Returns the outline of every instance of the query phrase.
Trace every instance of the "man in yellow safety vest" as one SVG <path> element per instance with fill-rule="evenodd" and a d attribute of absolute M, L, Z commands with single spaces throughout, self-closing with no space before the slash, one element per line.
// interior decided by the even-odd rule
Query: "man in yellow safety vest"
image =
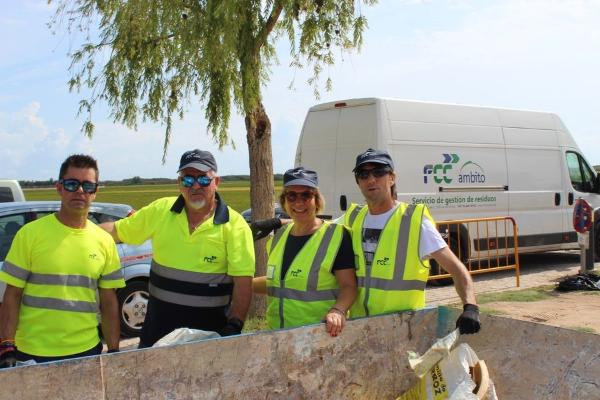
<path fill-rule="evenodd" d="M 100 354 L 102 347 L 99 335 L 97 315 L 100 311 L 102 332 L 109 352 L 118 351 L 120 331 L 117 300 L 115 289 L 125 286 L 117 249 L 111 237 L 99 227 L 87 219 L 89 208 L 96 195 L 98 184 L 98 169 L 96 160 L 89 156 L 78 154 L 67 158 L 61 166 L 56 188 L 62 202 L 58 212 L 40 218 L 23 226 L 17 233 L 0 271 L 0 280 L 7 283 L 0 315 L 0 368 L 14 366 L 17 360 L 24 361 L 34 359 L 37 363 Z"/>
<path fill-rule="evenodd" d="M 374 315 L 390 312 L 419 309 L 425 306 L 424 292 L 429 273 L 429 258 L 435 259 L 453 278 L 456 290 L 463 303 L 463 312 L 456 323 L 461 333 L 476 333 L 480 330 L 479 312 L 474 293 L 473 282 L 467 269 L 449 248 L 437 230 L 426 206 L 421 204 L 411 205 L 396 201 L 394 165 L 389 153 L 379 150 L 369 149 L 357 156 L 354 171 L 356 181 L 366 201 L 366 206 L 351 205 L 344 215 L 345 224 L 351 229 L 354 251 L 357 256 L 358 297 L 351 309 L 351 317 Z"/>
<path fill-rule="evenodd" d="M 223 336 L 241 333 L 252 296 L 252 280 L 255 270 L 255 257 L 251 230 L 241 215 L 227 205 L 217 192 L 220 178 L 217 174 L 217 164 L 211 152 L 196 149 L 183 153 L 178 170 L 179 196 L 157 199 L 127 218 L 118 221 L 100 224 L 115 240 L 131 244 L 140 244 L 152 238 L 153 256 L 150 273 L 148 310 L 141 332 L 139 347 L 150 347 L 161 338 L 175 329 L 184 327 L 218 332 Z"/>

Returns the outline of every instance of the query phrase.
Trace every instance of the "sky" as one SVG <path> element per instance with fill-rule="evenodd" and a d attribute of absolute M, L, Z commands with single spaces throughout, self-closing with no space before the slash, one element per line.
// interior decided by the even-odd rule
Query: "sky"
<path fill-rule="evenodd" d="M 278 43 L 279 65 L 272 68 L 271 80 L 263 90 L 263 102 L 272 123 L 274 171 L 280 173 L 293 166 L 297 140 L 308 108 L 318 103 L 359 97 L 385 97 L 554 112 L 559 115 L 592 165 L 600 165 L 600 148 L 597 132 L 600 121 L 600 1 L 480 0 L 381 0 L 372 8 L 361 4 L 360 11 L 367 17 L 369 25 L 361 52 L 337 53 L 337 63 L 322 74 L 333 79 L 333 91 L 321 90 L 321 99 L 316 99 L 306 82 L 308 72 L 289 68 L 288 43 Z M 86 153 L 98 158 L 101 179 L 175 177 L 180 156 L 186 150 L 199 148 L 213 152 L 218 162 L 220 175 L 249 174 L 248 157 L 243 116 L 234 113 L 230 122 L 230 134 L 237 146 L 220 149 L 207 134 L 202 105 L 193 98 L 185 119 L 175 123 L 166 163 L 162 163 L 164 127 L 159 124 L 139 124 L 137 132 L 112 122 L 105 106 L 94 111 L 95 135 L 90 140 L 81 133 L 82 119 L 76 115 L 80 95 L 69 92 L 67 82 L 70 76 L 68 51 L 75 49 L 76 40 L 61 30 L 53 35 L 46 25 L 54 13 L 55 2 L 48 5 L 46 0 L 0 1 L 0 102 L 0 178 L 27 180 L 57 179 L 59 165 L 69 154 Z M 294 80 L 294 90 L 288 89 Z"/>

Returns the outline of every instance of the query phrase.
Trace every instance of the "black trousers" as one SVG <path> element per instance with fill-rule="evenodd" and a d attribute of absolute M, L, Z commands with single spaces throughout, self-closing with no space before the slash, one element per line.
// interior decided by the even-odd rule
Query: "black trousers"
<path fill-rule="evenodd" d="M 227 323 L 227 306 L 210 308 L 206 307 L 196 307 L 184 306 L 165 302 L 150 296 L 146 315 L 142 329 L 138 348 L 145 348 L 153 346 L 157 341 L 177 328 L 186 328 L 213 331 L 220 333 Z"/>

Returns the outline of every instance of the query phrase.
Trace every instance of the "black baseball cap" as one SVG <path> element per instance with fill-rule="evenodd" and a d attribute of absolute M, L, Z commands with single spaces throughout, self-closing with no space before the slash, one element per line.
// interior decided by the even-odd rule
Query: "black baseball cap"
<path fill-rule="evenodd" d="M 393 171 L 394 167 L 393 161 L 390 155 L 385 151 L 369 148 L 364 152 L 360 154 L 356 157 L 356 163 L 355 168 L 351 171 L 355 172 L 363 165 L 368 163 L 379 164 L 390 167 Z"/>
<path fill-rule="evenodd" d="M 317 173 L 314 171 L 306 169 L 303 167 L 299 167 L 287 170 L 284 174 L 283 180 L 284 184 L 282 185 L 285 187 L 292 185 L 301 185 L 316 188 L 318 188 L 318 180 Z"/>
<path fill-rule="evenodd" d="M 207 172 L 211 170 L 217 173 L 217 164 L 214 157 L 210 152 L 197 149 L 193 149 L 195 150 L 186 151 L 181 157 L 179 168 L 177 172 L 179 172 L 183 169 L 190 167 L 198 170 L 203 172 Z"/>

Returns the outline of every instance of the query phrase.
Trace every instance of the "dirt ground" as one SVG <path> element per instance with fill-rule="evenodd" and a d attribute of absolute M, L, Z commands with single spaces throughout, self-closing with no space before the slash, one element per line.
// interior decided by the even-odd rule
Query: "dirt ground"
<path fill-rule="evenodd" d="M 528 302 L 495 302 L 483 304 L 482 308 L 492 313 L 521 320 L 529 321 L 590 332 L 600 333 L 600 320 L 599 316 L 600 304 L 600 292 L 587 292 L 580 291 L 562 293 L 554 292 L 552 298 L 543 300 Z"/>
<path fill-rule="evenodd" d="M 494 302 L 481 305 L 482 309 L 491 313 L 534 322 L 597 333 L 600 334 L 600 291 L 585 291 L 563 292 L 551 291 L 551 298 L 538 301 L 524 302 Z M 539 287 L 541 286 L 550 287 L 566 276 L 572 276 L 578 273 L 581 267 L 579 253 L 575 251 L 553 252 L 541 254 L 527 254 L 521 256 L 520 287 L 516 286 L 515 271 L 509 271 L 478 275 L 474 276 L 475 290 L 476 294 L 493 293 Z M 427 288 L 427 305 L 452 304 L 460 304 L 453 286 L 438 288 Z M 600 270 L 600 263 L 595 263 L 595 271 Z"/>

